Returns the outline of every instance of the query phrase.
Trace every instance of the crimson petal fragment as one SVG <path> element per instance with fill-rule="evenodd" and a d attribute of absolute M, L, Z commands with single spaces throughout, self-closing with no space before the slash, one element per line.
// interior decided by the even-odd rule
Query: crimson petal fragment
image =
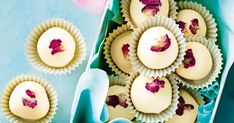
<path fill-rule="evenodd" d="M 196 19 L 192 19 L 191 22 L 191 26 L 190 24 L 189 28 L 191 32 L 191 33 L 195 35 L 196 34 L 198 29 L 199 29 L 199 23 L 198 19 L 194 18 Z"/>
<path fill-rule="evenodd" d="M 177 111 L 176 109 L 176 114 L 180 116 L 182 116 L 184 112 L 184 110 L 193 110 L 194 108 L 195 107 L 191 104 L 185 104 L 185 99 L 184 101 L 183 97 L 180 96 L 178 100 L 179 102 L 177 106 L 178 106 Z"/>
<path fill-rule="evenodd" d="M 184 107 L 178 107 L 176 111 L 176 114 L 180 116 L 182 116 L 184 112 Z"/>
<path fill-rule="evenodd" d="M 108 96 L 108 98 L 106 102 L 107 104 L 114 107 L 115 108 L 119 103 L 119 97 L 115 95 L 112 95 Z"/>
<path fill-rule="evenodd" d="M 154 16 L 158 13 L 160 5 L 154 4 L 156 5 L 152 4 L 147 4 L 149 5 L 144 6 L 141 11 L 143 11 L 141 12 L 147 15 Z"/>
<path fill-rule="evenodd" d="M 35 94 L 36 93 L 28 89 L 25 91 L 28 96 L 32 98 L 36 98 Z"/>
<path fill-rule="evenodd" d="M 160 88 L 164 88 L 164 86 L 165 82 L 163 80 L 155 79 L 154 78 L 153 82 L 147 82 L 145 86 L 145 88 L 149 91 L 153 93 L 158 92 Z"/>
<path fill-rule="evenodd" d="M 151 46 L 151 51 L 156 52 L 162 52 L 166 50 L 170 47 L 171 43 L 171 40 L 167 34 L 163 36 L 161 36 L 163 37 L 155 42 L 158 44 Z"/>
<path fill-rule="evenodd" d="M 159 0 L 139 0 L 141 3 L 146 5 L 151 4 L 156 4 L 161 6 L 161 1 Z"/>
<path fill-rule="evenodd" d="M 194 109 L 194 106 L 190 104 L 184 104 L 185 109 L 190 110 Z"/>
<path fill-rule="evenodd" d="M 129 49 L 130 45 L 128 44 L 123 44 L 122 48 L 122 52 L 124 56 L 125 59 L 129 60 L 129 56 L 131 56 L 129 54 L 130 50 Z"/>
<path fill-rule="evenodd" d="M 190 67 L 192 67 L 196 64 L 196 60 L 193 54 L 192 49 L 187 49 L 186 51 L 186 55 L 184 56 L 183 65 L 184 63 L 184 68 L 186 68 L 186 69 Z"/>
<path fill-rule="evenodd" d="M 62 52 L 65 50 L 61 48 L 63 48 L 62 45 L 62 41 L 59 39 L 53 39 L 50 43 L 49 48 L 52 49 L 51 54 L 53 55 L 57 53 Z"/>
<path fill-rule="evenodd" d="M 22 100 L 23 106 L 27 106 L 33 109 L 34 108 L 37 106 L 37 101 L 36 100 L 32 100 L 32 101 L 25 98 L 22 98 Z"/>
<path fill-rule="evenodd" d="M 186 23 L 182 21 L 178 21 L 180 22 L 176 22 L 179 24 L 179 27 L 183 33 L 185 30 Z"/>

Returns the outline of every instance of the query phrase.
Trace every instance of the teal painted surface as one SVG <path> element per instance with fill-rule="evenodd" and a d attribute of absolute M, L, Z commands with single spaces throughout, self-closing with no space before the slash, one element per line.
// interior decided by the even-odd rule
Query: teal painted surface
<path fill-rule="evenodd" d="M 86 40 L 88 51 L 90 53 L 96 37 L 100 23 L 102 15 L 97 15 L 88 13 L 82 10 L 75 5 L 72 0 L 0 0 L 0 38 L 1 36 L 0 45 L 0 96 L 1 96 L 3 89 L 8 82 L 13 77 L 19 74 L 30 74 L 37 75 L 43 78 L 48 80 L 53 86 L 57 92 L 59 100 L 59 106 L 57 112 L 53 121 L 55 123 L 65 123 L 69 122 L 70 118 L 70 112 L 73 99 L 77 83 L 78 80 L 81 74 L 85 69 L 89 54 L 86 57 L 86 61 L 78 68 L 70 74 L 58 76 L 46 74 L 42 72 L 36 70 L 31 67 L 26 60 L 24 53 L 25 43 L 28 35 L 35 26 L 40 23 L 54 17 L 59 18 L 63 18 L 69 21 L 79 28 Z M 8 123 L 8 120 L 3 116 L 2 111 L 0 111 L 0 123 Z"/>

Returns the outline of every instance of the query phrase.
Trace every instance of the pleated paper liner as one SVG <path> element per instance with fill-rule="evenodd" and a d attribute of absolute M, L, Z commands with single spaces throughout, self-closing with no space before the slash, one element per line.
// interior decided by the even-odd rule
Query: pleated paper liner
<path fill-rule="evenodd" d="M 153 123 L 162 122 L 169 119 L 174 115 L 177 108 L 178 101 L 179 97 L 179 88 L 177 84 L 177 81 L 169 76 L 167 78 L 169 81 L 171 85 L 172 89 L 172 101 L 170 106 L 166 109 L 160 113 L 159 114 L 149 113 L 144 113 L 137 110 L 136 109 L 133 104 L 131 100 L 130 91 L 131 93 L 131 88 L 132 84 L 136 77 L 140 76 L 139 75 L 138 73 L 133 73 L 129 78 L 126 86 L 127 92 L 127 99 L 128 107 L 132 112 L 135 115 L 136 119 L 141 121 L 142 122 L 151 122 Z M 142 98 L 144 98 L 143 96 Z"/>
<path fill-rule="evenodd" d="M 109 35 L 106 39 L 104 45 L 104 57 L 109 66 L 112 70 L 113 71 L 118 75 L 123 76 L 129 76 L 129 73 L 126 73 L 123 71 L 116 65 L 111 56 L 111 51 L 110 53 L 112 43 L 115 38 L 124 33 L 128 31 L 132 31 L 128 25 L 121 25 L 123 26 L 116 28 L 118 29 L 113 30 L 113 32 L 111 33 L 109 33 Z"/>
<path fill-rule="evenodd" d="M 123 76 L 118 76 L 113 75 L 109 76 L 109 87 L 116 85 L 122 86 L 126 86 L 126 85 L 128 78 Z"/>
<path fill-rule="evenodd" d="M 86 48 L 83 36 L 82 35 L 80 32 L 74 25 L 63 19 L 55 18 L 51 19 L 50 19 L 40 24 L 36 27 L 33 30 L 30 34 L 27 41 L 25 51 L 26 56 L 30 64 L 36 69 L 42 71 L 46 73 L 59 74 L 59 75 L 69 73 L 77 67 L 84 61 L 86 54 Z M 40 37 L 44 32 L 53 27 L 59 27 L 64 29 L 70 33 L 73 37 L 75 41 L 76 46 L 74 47 L 76 48 L 75 51 L 73 59 L 71 60 L 69 64 L 64 67 L 53 67 L 49 66 L 46 64 L 41 60 L 37 51 L 37 44 Z"/>
<path fill-rule="evenodd" d="M 221 72 L 222 67 L 223 63 L 222 60 L 223 60 L 222 56 L 221 51 L 216 44 L 211 40 L 215 40 L 213 39 L 211 39 L 207 40 L 206 38 L 202 37 L 191 37 L 186 39 L 187 42 L 198 42 L 202 44 L 207 47 L 211 54 L 213 62 L 213 65 L 211 70 L 209 74 L 204 78 L 200 80 L 188 80 L 181 77 L 175 73 L 173 75 L 178 82 L 185 86 L 189 88 L 198 89 L 208 87 L 213 84 L 218 77 Z"/>
<path fill-rule="evenodd" d="M 185 86 L 180 86 L 179 89 L 180 87 L 179 91 L 180 89 L 184 90 L 190 94 L 196 101 L 199 105 L 200 106 L 205 104 L 204 97 L 195 89 L 188 88 Z M 175 81 L 175 77 L 174 79 L 172 75 L 172 77 Z"/>
<path fill-rule="evenodd" d="M 181 65 L 184 58 L 186 47 L 186 42 L 182 32 L 181 31 L 178 26 L 173 19 L 168 18 L 164 16 L 155 16 L 157 17 L 148 20 L 143 23 L 142 24 L 140 27 L 134 29 L 133 33 L 132 34 L 132 39 L 130 42 L 130 53 L 129 51 L 131 63 L 133 66 L 134 71 L 139 72 L 139 73 L 144 75 L 145 76 L 150 76 L 148 77 L 155 76 L 160 77 L 165 76 L 170 73 L 176 71 L 174 70 L 180 66 L 178 65 Z M 169 66 L 165 68 L 161 69 L 153 69 L 149 68 L 143 64 L 140 60 L 137 55 L 137 49 L 139 40 L 141 36 L 147 29 L 151 28 L 152 27 L 163 27 L 172 32 L 176 39 L 178 44 L 179 52 L 178 50 L 178 55 L 175 61 Z"/>
<path fill-rule="evenodd" d="M 132 21 L 130 14 L 130 8 L 131 0 L 121 0 L 121 11 L 123 14 L 123 16 L 128 25 L 133 29 L 134 28 L 138 26 Z M 169 4 L 169 10 L 168 17 L 174 19 L 176 19 L 177 11 L 178 8 L 176 4 L 178 4 L 173 0 L 168 0 Z"/>
<path fill-rule="evenodd" d="M 46 123 L 51 122 L 54 117 L 54 116 L 56 113 L 57 108 L 58 104 L 58 98 L 56 93 L 52 86 L 49 84 L 44 80 L 36 76 L 28 75 L 19 75 L 11 80 L 6 86 L 6 87 L 2 95 L 1 104 L 2 110 L 4 114 L 9 120 L 10 122 L 15 123 L 24 123 L 28 122 L 33 123 Z M 32 81 L 37 83 L 44 87 L 48 97 L 50 105 L 50 108 L 47 114 L 43 118 L 36 120 L 26 120 L 19 117 L 15 115 L 10 111 L 9 106 L 9 102 L 10 96 L 15 87 L 20 84 L 26 81 Z"/>
<path fill-rule="evenodd" d="M 190 9 L 195 11 L 199 13 L 204 19 L 207 27 L 207 31 L 206 38 L 209 39 L 211 38 L 216 39 L 212 41 L 217 41 L 217 35 L 218 37 L 217 31 L 218 31 L 217 27 L 217 23 L 216 23 L 214 18 L 212 14 L 203 6 L 202 5 L 197 3 L 198 2 L 186 1 L 181 1 L 177 3 L 178 7 L 178 11 L 185 9 Z"/>

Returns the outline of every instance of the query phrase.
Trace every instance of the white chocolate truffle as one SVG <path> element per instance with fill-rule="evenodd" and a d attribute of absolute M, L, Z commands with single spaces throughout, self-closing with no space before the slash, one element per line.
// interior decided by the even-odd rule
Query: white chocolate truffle
<path fill-rule="evenodd" d="M 186 64 L 184 63 L 186 59 L 187 60 L 191 60 L 191 58 L 186 58 L 183 62 L 183 64 L 179 66 L 180 67 L 176 69 L 176 73 L 180 76 L 186 79 L 191 80 L 198 80 L 202 79 L 208 75 L 212 68 L 213 64 L 212 57 L 209 50 L 202 44 L 197 42 L 188 42 L 186 47 L 187 49 L 187 53 L 188 49 L 191 49 L 194 57 L 195 59 L 195 64 L 187 68 L 185 66 Z M 188 63 L 189 65 L 189 62 Z"/>
<path fill-rule="evenodd" d="M 26 81 L 16 86 L 15 88 L 12 92 L 10 96 L 9 103 L 9 107 L 11 112 L 15 115 L 20 117 L 24 119 L 31 120 L 35 120 L 39 119 L 43 117 L 48 113 L 50 105 L 49 100 L 47 96 L 47 94 L 44 88 L 44 87 L 37 83 L 36 82 Z"/>
<path fill-rule="evenodd" d="M 178 50 L 179 50 L 177 41 L 173 34 L 170 31 L 163 27 L 153 27 L 148 29 L 147 29 L 140 37 L 137 49 L 137 55 L 140 61 L 146 66 L 152 69 L 160 69 L 165 68 L 171 65 L 176 59 L 178 55 Z M 170 40 L 170 44 L 168 48 L 164 51 L 160 52 L 153 52 L 151 48 L 156 45 L 160 45 L 165 44 L 165 40 L 163 38 L 167 35 Z"/>
<path fill-rule="evenodd" d="M 128 74 L 132 72 L 132 66 L 130 62 L 129 55 L 129 45 L 130 47 L 129 43 L 131 36 L 131 31 L 126 31 L 128 32 L 125 32 L 114 39 L 111 45 L 111 50 L 110 48 L 111 56 L 112 58 L 115 63 L 119 69 L 126 73 L 128 73 Z"/>
<path fill-rule="evenodd" d="M 109 116 L 109 121 L 110 121 L 116 118 L 125 118 L 129 120 L 131 120 L 135 117 L 134 116 L 131 112 L 130 114 L 130 110 L 128 108 L 124 108 L 124 107 L 120 105 L 116 105 L 116 107 L 115 107 L 108 105 L 107 108 L 108 106 Z M 111 86 L 108 91 L 108 96 L 115 95 L 125 94 L 126 93 L 125 88 L 125 87 L 117 85 L 113 85 L 115 86 Z"/>
<path fill-rule="evenodd" d="M 142 10 L 146 5 L 145 5 L 141 2 L 138 0 L 131 0 L 130 7 L 130 16 L 135 26 L 139 26 L 141 23 L 150 18 L 154 16 L 148 13 L 143 13 Z M 169 1 L 167 0 L 160 0 L 161 4 L 161 6 L 159 6 L 159 10 L 156 15 L 159 15 L 168 16 L 169 10 Z"/>
<path fill-rule="evenodd" d="M 179 96 L 180 95 L 184 100 L 186 105 L 187 104 L 192 104 L 194 107 L 194 109 L 190 110 L 186 110 L 185 108 L 183 115 L 180 115 L 182 116 L 175 114 L 175 116 L 174 114 L 172 118 L 165 122 L 166 123 L 195 123 L 196 117 L 197 119 L 198 111 L 198 106 L 199 106 L 195 99 L 187 92 L 183 90 L 180 90 Z"/>
<path fill-rule="evenodd" d="M 178 13 L 177 18 L 177 22 L 182 30 L 183 34 L 184 32 L 185 37 L 194 36 L 200 36 L 204 37 L 206 36 L 207 28 L 206 23 L 203 17 L 197 12 L 193 10 L 187 9 L 183 9 L 185 10 L 182 10 Z M 185 25 L 183 27 L 182 21 Z"/>
<path fill-rule="evenodd" d="M 169 82 L 166 78 L 161 78 L 158 80 L 162 80 L 166 83 L 164 83 L 164 87 L 160 87 L 158 91 L 154 93 L 146 89 L 146 83 L 152 82 L 154 79 L 149 77 L 145 77 L 141 75 L 139 75 L 133 82 L 131 88 L 131 98 L 132 102 L 136 109 L 137 110 L 144 113 L 155 113 L 157 114 L 161 112 L 167 108 L 171 105 L 172 97 L 172 90 L 171 85 Z"/>
<path fill-rule="evenodd" d="M 71 60 L 73 59 L 74 55 L 76 48 L 75 50 L 76 45 L 73 37 L 70 33 L 63 29 L 58 27 L 54 27 L 45 31 L 40 37 L 37 44 L 37 50 L 40 57 L 43 62 L 49 66 L 54 67 L 63 67 L 70 63 Z M 57 45 L 57 47 L 51 48 L 50 49 L 51 42 L 54 40 L 60 40 L 61 42 L 60 46 Z M 58 50 L 58 47 L 61 51 L 62 52 L 57 52 L 54 54 L 52 54 L 52 51 Z"/>

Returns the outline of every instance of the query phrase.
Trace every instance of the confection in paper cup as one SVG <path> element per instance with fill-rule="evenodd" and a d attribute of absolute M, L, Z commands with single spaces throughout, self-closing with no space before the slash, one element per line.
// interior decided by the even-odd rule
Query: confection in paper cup
<path fill-rule="evenodd" d="M 133 18 L 131 17 L 130 10 L 131 3 L 132 1 L 136 3 L 141 1 L 137 0 L 121 0 L 121 11 L 123 14 L 123 18 L 124 16 L 126 23 L 127 21 L 127 25 L 129 25 L 132 29 L 139 26 L 140 25 L 133 22 Z M 168 13 L 167 15 L 169 18 L 176 19 L 177 11 L 178 8 L 176 4 L 178 4 L 173 0 L 167 0 L 169 1 L 164 0 L 163 2 L 168 2 Z M 142 16 L 144 15 L 141 13 L 137 14 L 134 15 L 140 15 L 139 19 L 142 19 L 142 18 L 146 20 L 150 18 L 149 15 Z M 139 6 L 141 6 L 143 7 L 139 9 L 141 9 L 146 8 L 142 5 L 138 5 L 131 7 L 136 9 L 137 12 Z M 165 15 L 164 11 L 160 14 L 159 15 Z M 163 7 L 162 3 L 163 5 L 162 1 L 160 2 Z M 139 10 L 140 13 L 143 10 Z M 164 6 L 163 9 L 164 10 L 165 10 Z M 143 22 L 145 20 L 141 21 Z M 155 14 L 157 15 L 158 15 L 158 14 Z M 163 13 L 164 13 L 164 14 L 162 14 Z"/>
<path fill-rule="evenodd" d="M 143 23 L 138 28 L 134 29 L 133 33 L 132 34 L 132 39 L 130 42 L 130 59 L 133 66 L 133 70 L 142 74 L 145 76 L 156 76 L 160 77 L 165 76 L 170 73 L 175 71 L 176 67 L 177 69 L 179 65 L 181 65 L 184 58 L 186 42 L 184 37 L 181 31 L 178 26 L 173 19 L 168 18 L 163 16 L 156 16 L 156 17 L 148 20 Z M 162 39 L 159 40 L 158 38 L 163 38 L 164 43 L 163 44 L 163 49 L 160 45 L 160 43 L 156 44 L 160 46 L 160 48 L 156 48 L 154 46 L 154 41 L 162 41 Z M 166 50 L 162 50 L 168 45 L 169 45 Z M 157 34 L 159 35 L 150 36 L 148 36 L 154 34 L 152 33 Z M 161 51 L 157 52 L 158 49 Z M 154 38 L 154 36 L 158 36 Z M 145 33 L 147 32 L 148 34 Z M 163 37 L 161 36 L 164 35 Z M 140 53 L 141 55 L 138 54 Z"/>
<path fill-rule="evenodd" d="M 206 37 L 208 39 L 213 38 L 212 42 L 213 41 L 217 41 L 217 35 L 218 37 L 217 30 L 218 32 L 217 25 L 217 24 L 212 14 L 203 6 L 202 5 L 195 2 L 189 1 L 181 1 L 177 3 L 178 7 L 178 11 L 185 10 L 183 9 L 188 9 L 193 10 L 199 13 L 203 18 L 205 22 L 207 29 L 205 38 Z"/>
<path fill-rule="evenodd" d="M 109 66 L 117 75 L 124 76 L 129 76 L 129 75 L 132 71 L 132 66 L 130 62 L 129 55 L 129 49 L 130 45 L 129 44 L 131 37 L 131 35 L 132 31 L 128 25 L 121 25 L 123 26 L 116 28 L 118 29 L 113 30 L 113 32 L 109 34 L 109 35 L 106 39 L 104 45 L 104 51 L 103 53 L 106 60 Z"/>
<path fill-rule="evenodd" d="M 163 123 L 171 123 L 175 122 L 178 123 L 179 121 L 188 122 L 192 122 L 196 121 L 198 114 L 199 107 L 204 105 L 205 104 L 204 97 L 201 96 L 197 90 L 185 87 L 186 86 L 181 86 L 179 90 L 180 92 L 180 97 L 179 102 L 182 103 L 184 102 L 182 101 L 188 102 L 184 104 L 188 104 L 186 105 L 191 106 L 195 107 L 194 110 L 192 110 L 188 112 L 186 112 L 186 115 L 184 111 L 183 111 L 181 115 L 180 112 L 181 114 L 181 109 L 178 109 L 182 107 L 178 107 L 177 112 L 179 114 L 175 114 L 172 118 L 165 122 Z M 190 118 L 189 118 L 185 116 L 190 116 Z M 172 77 L 174 80 L 176 79 Z M 186 107 L 185 109 L 187 110 Z M 192 98 L 194 99 L 191 99 Z M 195 109 L 196 108 L 198 109 Z"/>
<path fill-rule="evenodd" d="M 205 88 L 207 88 L 215 82 L 215 81 L 219 76 L 219 75 L 221 72 L 222 67 L 223 63 L 222 60 L 223 60 L 222 56 L 221 51 L 218 47 L 214 42 L 215 41 L 209 41 L 205 38 L 201 37 L 191 37 L 186 39 L 188 43 L 189 42 L 197 42 L 202 44 L 210 51 L 212 59 L 213 64 L 211 69 L 207 76 L 199 80 L 191 80 L 185 79 L 179 76 L 179 75 L 175 73 L 174 72 L 172 76 L 174 76 L 178 82 L 185 86 L 189 88 L 198 89 L 207 87 Z M 213 39 L 208 39 L 211 40 L 215 40 Z"/>
<path fill-rule="evenodd" d="M 1 104 L 2 110 L 5 115 L 9 120 L 10 122 L 17 123 L 31 122 L 42 123 L 46 123 L 51 122 L 51 121 L 56 113 L 57 108 L 58 104 L 58 98 L 56 93 L 52 86 L 49 84 L 44 80 L 36 76 L 28 75 L 19 75 L 11 80 L 6 86 L 6 87 L 2 95 Z M 27 87 L 34 88 L 36 91 L 35 87 L 38 89 L 38 87 L 44 88 L 46 94 L 49 102 L 49 106 L 48 111 L 45 115 L 40 117 L 40 118 L 35 118 L 36 115 L 38 117 L 38 114 L 33 114 L 32 116 L 36 119 L 26 119 L 21 117 L 29 117 L 25 116 L 28 112 L 30 110 L 23 107 L 20 107 L 20 105 L 15 105 L 16 101 L 17 102 L 16 98 L 21 95 L 22 90 L 20 89 Z M 23 102 L 24 106 L 27 106 L 33 109 L 34 107 L 35 106 L 35 110 L 41 110 L 41 111 L 35 111 L 41 115 L 41 112 L 43 110 L 44 113 L 44 107 L 43 109 L 37 109 L 36 106 L 43 107 L 45 103 L 46 105 L 46 100 L 43 100 L 43 105 L 40 103 L 42 98 L 41 97 L 41 91 L 40 95 L 34 95 L 35 92 L 28 90 L 26 92 L 29 97 L 25 98 L 26 102 Z M 24 108 L 25 113 L 24 115 L 23 110 L 20 110 L 21 113 L 19 114 L 19 112 L 13 108 L 9 109 L 12 107 Z M 33 100 L 36 100 L 37 104 L 37 105 L 32 105 Z M 12 111 L 16 112 L 17 114 L 22 116 L 20 117 L 15 115 Z M 19 95 L 14 95 L 17 93 Z M 25 85 L 23 87 L 22 83 L 23 84 Z M 38 86 L 34 86 L 36 85 L 40 85 Z M 37 93 L 39 93 L 40 92 L 36 92 Z"/>
<path fill-rule="evenodd" d="M 54 18 L 55 19 L 50 19 L 40 24 L 36 27 L 33 30 L 29 35 L 28 40 L 26 44 L 25 53 L 27 58 L 29 62 L 35 69 L 40 70 L 47 73 L 58 74 L 64 74 L 69 73 L 81 64 L 85 58 L 86 54 L 86 48 L 83 36 L 82 35 L 78 29 L 72 24 L 65 20 L 64 19 Z"/>
<path fill-rule="evenodd" d="M 165 77 L 171 82 L 169 82 L 171 86 L 172 92 L 172 97 L 170 105 L 159 113 L 144 113 L 141 111 L 137 110 L 132 101 L 131 94 L 132 86 L 133 82 L 137 77 L 142 76 L 137 73 L 132 73 L 127 82 L 126 88 L 127 90 L 127 102 L 129 106 L 129 108 L 135 116 L 137 120 L 140 120 L 142 122 L 162 122 L 169 119 L 174 115 L 177 108 L 178 100 L 179 96 L 179 92 L 178 90 L 179 88 L 176 81 L 170 77 Z M 144 101 L 144 97 L 139 97 L 143 99 Z"/>
<path fill-rule="evenodd" d="M 134 115 L 132 114 L 128 108 L 128 106 L 126 102 L 126 96 L 125 98 L 126 91 L 125 87 L 127 79 L 128 78 L 118 76 L 114 76 L 112 75 L 110 76 L 109 77 L 110 85 L 108 91 L 106 102 L 109 113 L 109 121 L 118 118 L 125 118 L 129 120 L 133 120 L 134 119 Z M 115 102 L 117 101 L 118 103 Z"/>

